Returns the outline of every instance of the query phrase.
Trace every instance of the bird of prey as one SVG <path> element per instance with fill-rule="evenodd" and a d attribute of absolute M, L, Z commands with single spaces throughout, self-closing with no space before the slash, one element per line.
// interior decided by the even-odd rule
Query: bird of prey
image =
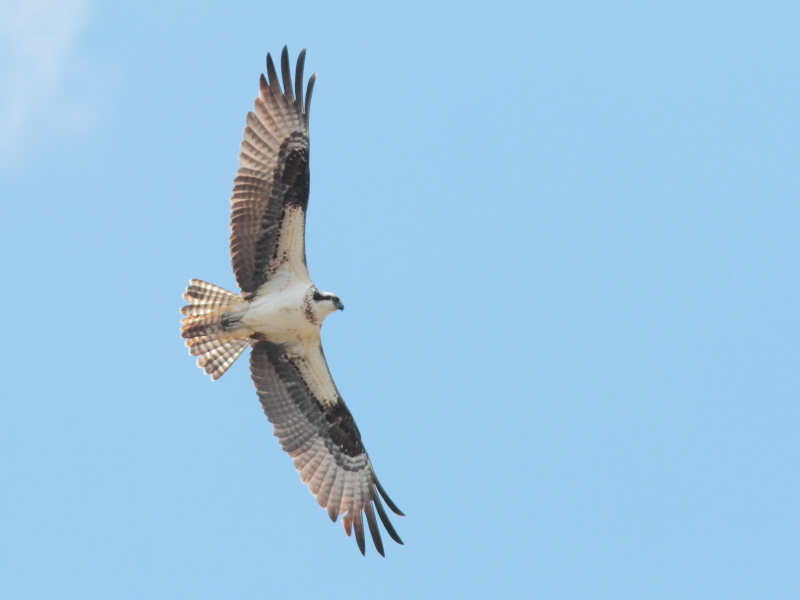
<path fill-rule="evenodd" d="M 282 49 L 280 81 L 271 56 L 267 55 L 267 78 L 260 76 L 260 93 L 247 117 L 232 194 L 230 252 L 234 274 L 241 293 L 237 294 L 193 278 L 182 297 L 189 303 L 182 308 L 182 336 L 198 365 L 216 381 L 249 345 L 252 378 L 262 406 L 284 451 L 290 455 L 301 478 L 334 523 L 341 514 L 347 536 L 354 530 L 359 550 L 365 554 L 363 515 L 378 553 L 385 555 L 375 512 L 393 541 L 402 544 L 383 507 L 381 497 L 395 514 L 403 515 L 380 485 L 354 420 L 332 380 L 321 346 L 320 328 L 326 316 L 345 307 L 335 294 L 319 291 L 311 281 L 306 265 L 304 231 L 309 193 L 309 109 L 316 73 L 310 77 L 303 95 L 304 50 L 298 56 L 293 83 L 286 46 Z"/>

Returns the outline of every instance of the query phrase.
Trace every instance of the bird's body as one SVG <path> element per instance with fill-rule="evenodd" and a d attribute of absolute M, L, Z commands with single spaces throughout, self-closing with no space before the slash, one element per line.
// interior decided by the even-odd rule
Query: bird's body
<path fill-rule="evenodd" d="M 198 356 L 198 365 L 215 380 L 221 376 L 247 347 L 251 347 L 251 373 L 262 405 L 284 450 L 292 457 L 296 470 L 334 522 L 341 513 L 347 535 L 354 529 L 359 548 L 364 554 L 363 514 L 378 552 L 384 554 L 375 511 L 392 539 L 402 544 L 381 505 L 381 496 L 396 514 L 402 515 L 378 482 L 356 426 L 331 377 L 321 348 L 320 329 L 326 316 L 344 308 L 338 296 L 318 291 L 309 277 L 305 257 L 304 229 L 309 189 L 308 109 L 315 76 L 310 77 L 304 99 L 301 88 L 305 51 L 300 53 L 293 85 L 285 46 L 281 58 L 282 91 L 271 56 L 267 56 L 268 81 L 261 76 L 261 89 L 252 112 L 248 113 L 231 203 L 231 259 L 241 295 L 199 280 L 192 280 L 184 295 L 182 334 L 192 355 Z"/>
<path fill-rule="evenodd" d="M 232 332 L 237 335 L 260 336 L 269 341 L 282 344 L 299 342 L 313 335 L 318 337 L 321 324 L 311 311 L 311 299 L 315 288 L 308 281 L 286 280 L 272 281 L 265 285 L 269 290 L 227 313 L 230 320 Z"/>

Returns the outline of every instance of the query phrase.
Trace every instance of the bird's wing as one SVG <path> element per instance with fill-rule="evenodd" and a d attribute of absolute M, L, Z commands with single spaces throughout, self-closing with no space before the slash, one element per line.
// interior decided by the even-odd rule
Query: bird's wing
<path fill-rule="evenodd" d="M 375 510 L 392 540 L 402 544 L 381 503 L 381 495 L 391 510 L 399 515 L 404 515 L 389 498 L 377 479 L 353 418 L 333 383 L 318 338 L 311 351 L 304 355 L 289 354 L 284 346 L 265 341 L 253 341 L 251 356 L 251 373 L 263 408 L 283 448 L 292 458 L 301 478 L 334 522 L 342 513 L 345 531 L 349 537 L 353 528 L 360 552 L 365 553 L 363 513 L 378 553 L 385 555 L 375 515 Z"/>
<path fill-rule="evenodd" d="M 305 214 L 309 193 L 309 152 L 308 121 L 310 101 L 316 74 L 310 77 L 304 99 L 302 86 L 305 49 L 299 54 L 293 86 L 287 48 L 281 54 L 282 91 L 272 57 L 267 55 L 268 82 L 262 73 L 260 80 L 260 93 L 255 101 L 253 111 L 247 114 L 243 140 L 240 145 L 239 164 L 232 195 L 230 251 L 235 277 L 245 299 L 252 298 L 273 273 L 287 264 L 299 276 L 308 277 L 305 259 L 304 236 Z"/>

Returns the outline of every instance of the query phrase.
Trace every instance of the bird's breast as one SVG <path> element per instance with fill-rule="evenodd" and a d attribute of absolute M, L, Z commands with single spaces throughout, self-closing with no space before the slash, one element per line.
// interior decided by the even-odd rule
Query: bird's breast
<path fill-rule="evenodd" d="M 293 286 L 286 289 L 267 294 L 252 301 L 242 318 L 242 324 L 253 332 L 274 343 L 283 343 L 292 342 L 305 338 L 310 334 L 319 331 L 319 325 L 309 318 L 306 297 L 307 287 Z"/>

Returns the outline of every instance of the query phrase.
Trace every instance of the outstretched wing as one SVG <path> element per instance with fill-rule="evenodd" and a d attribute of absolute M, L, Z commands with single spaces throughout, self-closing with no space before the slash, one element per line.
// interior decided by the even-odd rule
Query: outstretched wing
<path fill-rule="evenodd" d="M 268 82 L 261 74 L 259 95 L 255 101 L 253 111 L 247 114 L 243 140 L 240 146 L 239 165 L 232 195 L 230 251 L 235 277 L 245 299 L 251 299 L 272 274 L 287 263 L 300 276 L 308 277 L 305 259 L 304 238 L 305 213 L 309 194 L 309 154 L 308 121 L 310 101 L 316 74 L 310 77 L 304 100 L 302 87 L 305 48 L 298 57 L 293 90 L 287 47 L 283 47 L 281 67 L 284 88 L 282 92 L 271 56 L 267 55 Z"/>
<path fill-rule="evenodd" d="M 292 458 L 301 478 L 334 522 L 342 513 L 345 532 L 350 536 L 353 528 L 359 549 L 364 555 L 365 547 L 362 513 L 366 516 L 367 523 L 377 551 L 384 556 L 383 546 L 373 506 L 391 538 L 399 544 L 403 543 L 391 524 L 380 500 L 381 495 L 392 511 L 399 515 L 404 515 L 389 498 L 377 479 L 353 418 L 331 379 L 321 347 L 317 343 L 309 356 L 288 355 L 284 346 L 265 341 L 253 341 L 251 356 L 251 372 L 263 408 L 283 448 Z"/>

